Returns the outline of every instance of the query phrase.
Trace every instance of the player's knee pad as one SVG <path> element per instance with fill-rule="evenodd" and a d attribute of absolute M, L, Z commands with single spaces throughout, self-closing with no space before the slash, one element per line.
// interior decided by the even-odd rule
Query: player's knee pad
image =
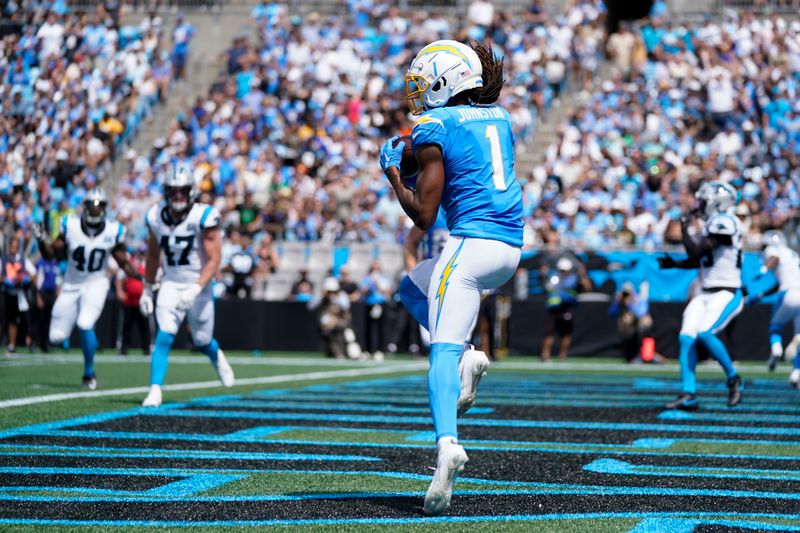
<path fill-rule="evenodd" d="M 197 331 L 192 331 L 193 341 L 195 346 L 199 348 L 205 347 L 209 345 L 213 338 L 212 332 L 208 331 L 204 331 L 201 329 Z"/>
<path fill-rule="evenodd" d="M 67 333 L 64 331 L 55 329 L 51 329 L 49 333 L 49 338 L 50 344 L 57 345 L 62 344 L 67 338 Z"/>
<path fill-rule="evenodd" d="M 85 331 L 93 329 L 95 325 L 95 321 L 90 318 L 83 316 L 79 316 L 76 324 L 79 330 L 83 330 Z"/>

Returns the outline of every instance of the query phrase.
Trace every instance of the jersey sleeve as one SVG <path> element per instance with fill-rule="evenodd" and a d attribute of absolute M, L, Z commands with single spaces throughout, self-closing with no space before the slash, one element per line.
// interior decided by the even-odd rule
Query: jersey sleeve
<path fill-rule="evenodd" d="M 723 214 L 715 215 L 709 219 L 706 225 L 706 233 L 709 235 L 716 235 L 732 237 L 738 233 L 738 222 L 731 216 Z"/>
<path fill-rule="evenodd" d="M 201 216 L 199 226 L 201 230 L 204 230 L 219 227 L 220 225 L 221 216 L 219 212 L 215 207 L 211 206 L 206 206 Z"/>
<path fill-rule="evenodd" d="M 125 226 L 121 223 L 117 222 L 117 230 L 115 240 L 115 244 L 124 243 L 125 241 L 126 234 L 126 230 Z"/>
<path fill-rule="evenodd" d="M 423 146 L 433 144 L 438 145 L 444 152 L 446 137 L 446 126 L 443 119 L 431 113 L 423 115 L 416 123 L 411 133 L 412 147 L 414 151 Z"/>

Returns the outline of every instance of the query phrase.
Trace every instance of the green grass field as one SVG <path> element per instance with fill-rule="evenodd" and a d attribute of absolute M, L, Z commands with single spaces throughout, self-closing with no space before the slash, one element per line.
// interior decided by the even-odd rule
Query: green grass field
<path fill-rule="evenodd" d="M 785 371 L 769 375 L 762 364 L 738 365 L 747 383 L 745 402 L 733 411 L 724 406 L 724 380 L 718 367 L 700 365 L 702 411 L 689 414 L 662 411 L 660 406 L 677 392 L 678 365 L 630 366 L 602 357 L 542 365 L 532 358 L 514 358 L 496 364 L 481 386 L 478 405 L 460 423 L 461 439 L 471 459 L 457 485 L 451 513 L 440 518 L 425 518 L 420 507 L 434 460 L 425 375 L 427 362 L 400 356 L 381 363 L 327 360 L 315 354 L 228 354 L 239 384 L 227 390 L 217 385 L 213 369 L 201 355 L 182 353 L 172 356 L 167 381 L 162 409 L 139 409 L 148 381 L 149 361 L 141 356 L 100 355 L 96 364 L 98 391 L 85 391 L 79 386 L 82 366 L 79 354 L 22 356 L 0 360 L 0 530 L 123 531 L 163 527 L 187 530 L 255 529 L 327 531 L 430 530 L 533 531 L 791 530 L 800 528 L 800 415 L 799 394 L 785 384 Z"/>

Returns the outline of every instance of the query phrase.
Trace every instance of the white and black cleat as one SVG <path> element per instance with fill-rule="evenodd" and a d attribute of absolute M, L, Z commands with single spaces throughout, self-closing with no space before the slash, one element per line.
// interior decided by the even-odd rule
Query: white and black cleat
<path fill-rule="evenodd" d="M 437 465 L 431 482 L 425 496 L 423 510 L 428 516 L 437 516 L 446 512 L 450 505 L 455 479 L 462 472 L 467 461 L 468 457 L 462 446 L 457 443 L 456 439 L 444 437 L 437 444 Z"/>
<path fill-rule="evenodd" d="M 97 381 L 96 377 L 93 373 L 91 376 L 82 376 L 82 386 L 92 391 L 97 389 Z"/>
<path fill-rule="evenodd" d="M 796 388 L 800 388 L 800 369 L 796 368 L 794 368 L 790 374 L 790 376 L 789 381 L 792 387 Z"/>
<path fill-rule="evenodd" d="M 234 373 L 222 350 L 218 348 L 217 356 L 217 360 L 214 364 L 215 369 L 221 382 L 224 387 L 228 388 L 233 386 L 235 382 L 235 378 Z"/>
<path fill-rule="evenodd" d="M 460 360 L 458 369 L 461 383 L 461 390 L 459 395 L 457 408 L 458 416 L 462 416 L 464 414 L 475 405 L 477 390 L 481 378 L 485 375 L 491 364 L 488 358 L 484 352 L 475 350 L 470 348 L 463 352 Z"/>
<path fill-rule="evenodd" d="M 142 403 L 142 407 L 160 407 L 162 403 L 162 390 L 161 386 L 157 385 L 151 385 L 150 389 L 147 396 Z"/>

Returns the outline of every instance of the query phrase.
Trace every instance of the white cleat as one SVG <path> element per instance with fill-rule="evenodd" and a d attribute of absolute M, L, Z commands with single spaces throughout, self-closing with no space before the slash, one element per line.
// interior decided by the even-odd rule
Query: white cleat
<path fill-rule="evenodd" d="M 797 354 L 798 351 L 798 347 L 800 347 L 800 334 L 794 336 L 784 351 L 783 356 L 783 361 L 793 360 Z"/>
<path fill-rule="evenodd" d="M 162 403 L 162 388 L 157 385 L 151 385 L 150 389 L 146 398 L 142 403 L 142 407 L 160 407 Z"/>
<path fill-rule="evenodd" d="M 222 385 L 227 388 L 234 386 L 235 378 L 234 373 L 223 352 L 220 348 L 217 353 L 217 361 L 214 365 Z"/>
<path fill-rule="evenodd" d="M 458 416 L 462 416 L 471 408 L 475 405 L 478 384 L 487 371 L 491 364 L 488 358 L 484 352 L 475 350 L 470 348 L 463 353 L 460 360 L 458 369 L 461 383 L 461 389 L 459 397 L 457 410 Z"/>
<path fill-rule="evenodd" d="M 84 376 L 82 379 L 82 386 L 92 391 L 97 389 L 97 382 L 96 378 L 93 374 L 92 376 Z"/>
<path fill-rule="evenodd" d="M 463 470 L 468 458 L 463 448 L 455 439 L 442 438 L 437 445 L 438 452 L 437 465 L 430 485 L 425 496 L 423 509 L 426 515 L 435 516 L 443 514 L 449 508 L 455 479 Z"/>
<path fill-rule="evenodd" d="M 796 388 L 800 388 L 800 369 L 796 368 L 794 369 L 793 369 L 790 375 L 789 381 L 792 386 Z"/>

